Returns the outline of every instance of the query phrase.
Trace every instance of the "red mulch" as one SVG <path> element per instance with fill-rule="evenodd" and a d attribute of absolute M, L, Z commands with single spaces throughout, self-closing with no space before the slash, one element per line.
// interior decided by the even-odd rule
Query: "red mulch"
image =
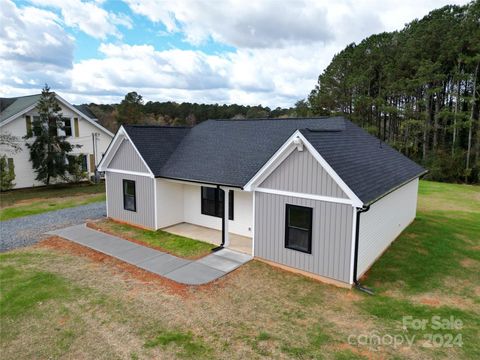
<path fill-rule="evenodd" d="M 167 289 L 170 293 L 186 297 L 191 296 L 190 288 L 198 288 L 198 286 L 194 287 L 182 284 L 176 282 L 153 273 L 146 271 L 135 266 L 124 262 L 107 255 L 88 248 L 59 237 L 53 236 L 39 242 L 36 246 L 41 247 L 48 248 L 70 253 L 77 256 L 86 257 L 93 261 L 109 266 L 116 272 L 126 279 L 133 278 L 140 281 L 145 285 L 158 287 L 163 289 Z"/>

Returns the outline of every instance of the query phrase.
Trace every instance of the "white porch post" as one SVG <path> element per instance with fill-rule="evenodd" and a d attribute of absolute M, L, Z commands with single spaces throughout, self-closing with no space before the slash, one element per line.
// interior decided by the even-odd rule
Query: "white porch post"
<path fill-rule="evenodd" d="M 228 247 L 230 245 L 229 234 L 229 190 L 225 188 L 221 188 L 224 192 L 224 211 L 223 222 L 222 227 L 223 225 L 222 233 L 224 237 L 224 247 Z"/>

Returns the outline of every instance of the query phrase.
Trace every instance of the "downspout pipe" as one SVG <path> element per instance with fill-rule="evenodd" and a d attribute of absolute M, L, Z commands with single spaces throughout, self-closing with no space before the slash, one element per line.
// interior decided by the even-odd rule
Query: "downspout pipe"
<path fill-rule="evenodd" d="M 222 238 L 220 246 L 216 247 L 212 249 L 213 252 L 218 251 L 223 249 L 225 244 L 225 239 L 226 235 L 225 230 L 225 226 L 226 216 L 225 211 L 223 211 L 222 220 Z M 217 191 L 224 191 L 223 188 L 222 190 L 218 184 L 217 186 Z"/>
<path fill-rule="evenodd" d="M 370 205 L 368 205 L 357 209 L 356 217 L 355 242 L 354 256 L 353 271 L 353 281 L 357 289 L 366 293 L 370 295 L 374 295 L 373 291 L 361 285 L 357 278 L 358 257 L 359 245 L 360 217 L 361 214 L 368 211 L 370 209 Z"/>

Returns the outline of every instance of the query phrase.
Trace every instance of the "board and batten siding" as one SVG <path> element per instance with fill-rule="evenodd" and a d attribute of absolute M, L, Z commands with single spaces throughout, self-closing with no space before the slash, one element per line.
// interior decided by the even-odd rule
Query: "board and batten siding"
<path fill-rule="evenodd" d="M 358 260 L 358 269 L 357 273 L 359 278 L 364 274 L 375 261 L 412 221 L 415 219 L 416 213 L 418 186 L 419 181 L 418 178 L 406 184 L 372 204 L 367 212 L 361 213 L 360 218 Z"/>
<path fill-rule="evenodd" d="M 294 150 L 258 187 L 286 191 L 319 195 L 340 198 L 348 198 L 347 196 L 334 180 L 312 155 L 308 150 L 304 149 L 303 151 Z"/>
<path fill-rule="evenodd" d="M 155 229 L 155 200 L 154 193 L 155 179 L 149 177 L 111 172 L 106 171 L 106 184 L 108 217 L 125 222 L 142 226 L 151 229 Z M 125 210 L 123 203 L 123 179 L 135 181 L 136 199 L 136 211 Z"/>
<path fill-rule="evenodd" d="M 353 209 L 351 205 L 265 193 L 255 192 L 255 239 L 254 256 L 311 273 L 334 279 L 346 283 L 350 283 L 351 265 L 351 258 Z M 285 248 L 285 228 L 286 204 L 290 204 L 309 207 L 313 208 L 312 231 L 312 254 L 305 253 Z"/>
<path fill-rule="evenodd" d="M 128 139 L 124 139 L 122 143 L 119 147 L 113 158 L 108 165 L 108 168 L 112 169 L 132 171 L 138 172 L 149 173 L 148 169 L 143 162 L 142 158 L 140 157 L 135 149 Z"/>

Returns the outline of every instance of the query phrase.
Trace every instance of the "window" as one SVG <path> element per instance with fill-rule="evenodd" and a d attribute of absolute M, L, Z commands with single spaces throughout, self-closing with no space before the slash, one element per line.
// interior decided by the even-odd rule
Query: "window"
<path fill-rule="evenodd" d="M 7 161 L 8 168 L 8 172 L 10 175 L 14 175 L 14 159 L 12 158 L 8 158 Z"/>
<path fill-rule="evenodd" d="M 129 180 L 125 180 L 124 178 L 123 183 L 123 191 L 124 209 L 127 210 L 136 212 L 136 196 L 135 185 L 135 181 Z"/>
<path fill-rule="evenodd" d="M 82 157 L 82 170 L 83 172 L 87 172 L 88 171 L 87 156 L 88 155 L 81 155 Z"/>
<path fill-rule="evenodd" d="M 286 204 L 286 218 L 285 241 L 285 247 L 291 249 L 311 254 L 312 238 L 312 208 Z"/>
<path fill-rule="evenodd" d="M 223 217 L 224 211 L 224 191 L 220 189 L 216 188 L 206 187 L 201 187 L 201 214 L 208 215 L 218 217 Z M 234 198 L 233 191 L 229 189 L 229 217 L 228 215 L 229 220 L 234 220 Z"/>
<path fill-rule="evenodd" d="M 67 118 L 65 118 L 63 119 L 64 123 L 64 128 L 65 136 L 72 136 L 72 128 L 71 119 Z"/>
<path fill-rule="evenodd" d="M 74 123 L 75 137 L 79 137 L 79 122 L 78 118 L 74 118 Z"/>
<path fill-rule="evenodd" d="M 32 136 L 32 121 L 31 117 L 27 115 L 26 117 L 25 115 L 26 123 L 26 129 L 27 135 L 28 137 Z"/>

